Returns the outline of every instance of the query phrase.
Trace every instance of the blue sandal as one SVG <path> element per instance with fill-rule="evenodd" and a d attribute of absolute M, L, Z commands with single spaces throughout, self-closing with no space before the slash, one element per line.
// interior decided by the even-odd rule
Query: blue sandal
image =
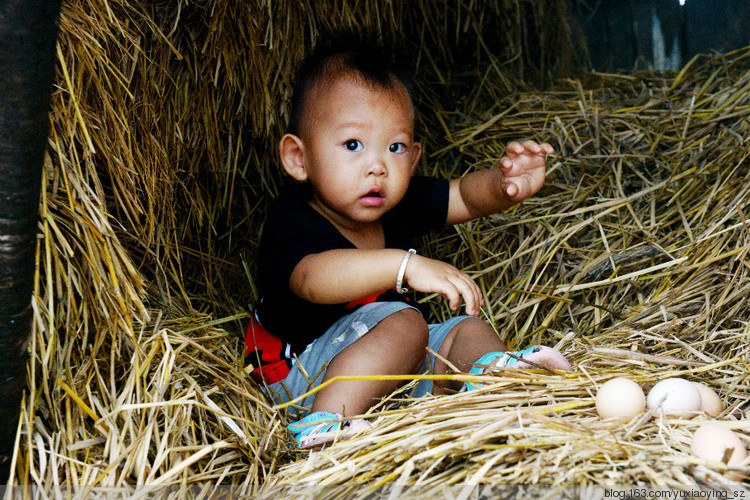
<path fill-rule="evenodd" d="M 297 422 L 288 425 L 287 427 L 294 437 L 300 448 L 305 448 L 333 441 L 337 438 L 344 439 L 349 439 L 359 432 L 367 428 L 371 427 L 369 423 L 360 419 L 342 422 L 343 416 L 339 414 L 323 411 L 319 411 L 311 414 Z"/>
<path fill-rule="evenodd" d="M 490 369 L 496 369 L 516 367 L 517 368 L 534 368 L 540 366 L 552 370 L 571 371 L 572 369 L 569 363 L 561 353 L 554 349 L 545 346 L 533 345 L 526 349 L 519 351 L 509 353 L 503 352 L 491 352 L 486 354 L 479 359 L 470 370 L 468 374 L 475 375 L 481 375 L 486 373 Z M 474 384 L 466 381 L 461 391 L 474 390 L 487 384 Z"/>

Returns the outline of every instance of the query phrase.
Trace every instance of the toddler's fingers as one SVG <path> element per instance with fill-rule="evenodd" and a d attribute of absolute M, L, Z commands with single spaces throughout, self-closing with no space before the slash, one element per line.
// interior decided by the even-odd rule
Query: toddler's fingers
<path fill-rule="evenodd" d="M 518 186 L 514 183 L 510 182 L 505 186 L 505 191 L 508 196 L 512 198 L 516 196 L 518 194 L 519 190 Z"/>
<path fill-rule="evenodd" d="M 501 158 L 500 162 L 500 166 L 504 173 L 508 173 L 512 170 L 513 166 L 513 163 L 511 159 L 506 156 L 505 156 Z"/>
<path fill-rule="evenodd" d="M 465 311 L 467 315 L 472 316 L 478 316 L 479 312 L 480 306 L 477 300 L 473 297 L 468 300 L 467 301 L 465 297 Z"/>
<path fill-rule="evenodd" d="M 548 143 L 544 142 L 546 143 L 542 143 L 541 146 L 545 153 L 549 155 L 554 154 L 555 152 L 554 148 Z"/>
<path fill-rule="evenodd" d="M 468 275 L 463 274 L 459 276 L 459 280 L 456 284 L 464 300 L 467 314 L 474 316 L 478 315 L 482 300 L 481 292 L 479 288 Z"/>
<path fill-rule="evenodd" d="M 509 156 L 520 156 L 525 152 L 525 148 L 519 142 L 513 141 L 507 145 L 506 150 Z"/>
<path fill-rule="evenodd" d="M 442 291 L 437 292 L 448 301 L 449 306 L 451 310 L 456 310 L 458 307 L 461 298 L 461 294 L 457 287 L 451 282 L 448 282 Z"/>
<path fill-rule="evenodd" d="M 535 155 L 540 155 L 543 151 L 542 146 L 535 142 L 536 141 L 528 140 L 521 145 L 526 151 Z"/>

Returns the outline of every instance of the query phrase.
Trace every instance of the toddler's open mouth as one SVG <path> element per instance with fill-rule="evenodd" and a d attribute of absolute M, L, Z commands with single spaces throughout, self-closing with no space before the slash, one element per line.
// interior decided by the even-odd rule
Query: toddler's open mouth
<path fill-rule="evenodd" d="M 361 203 L 366 206 L 371 207 L 377 207 L 382 205 L 385 199 L 379 188 L 374 188 L 366 194 L 360 198 Z"/>

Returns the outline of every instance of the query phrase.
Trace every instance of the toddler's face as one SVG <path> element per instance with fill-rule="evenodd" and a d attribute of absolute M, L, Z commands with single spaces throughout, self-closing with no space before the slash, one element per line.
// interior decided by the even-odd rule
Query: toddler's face
<path fill-rule="evenodd" d="M 303 116 L 301 139 L 305 147 L 305 168 L 313 189 L 313 206 L 336 225 L 355 230 L 375 222 L 402 199 L 420 154 L 420 145 L 414 142 L 413 133 L 414 114 L 410 100 L 403 86 L 388 88 L 371 86 L 352 77 L 342 77 L 327 85 L 320 85 L 310 91 Z"/>

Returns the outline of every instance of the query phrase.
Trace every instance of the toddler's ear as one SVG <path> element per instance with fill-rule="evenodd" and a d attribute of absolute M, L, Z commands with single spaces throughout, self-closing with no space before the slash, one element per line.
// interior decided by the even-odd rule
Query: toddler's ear
<path fill-rule="evenodd" d="M 299 137 L 293 134 L 286 133 L 281 139 L 279 145 L 279 150 L 282 164 L 286 172 L 294 179 L 301 182 L 306 180 L 308 176 L 305 166 L 304 157 L 304 145 Z"/>
<path fill-rule="evenodd" d="M 412 155 L 411 162 L 412 160 L 411 170 L 412 175 L 415 170 L 421 155 L 422 150 L 420 142 L 415 142 L 412 146 Z"/>

